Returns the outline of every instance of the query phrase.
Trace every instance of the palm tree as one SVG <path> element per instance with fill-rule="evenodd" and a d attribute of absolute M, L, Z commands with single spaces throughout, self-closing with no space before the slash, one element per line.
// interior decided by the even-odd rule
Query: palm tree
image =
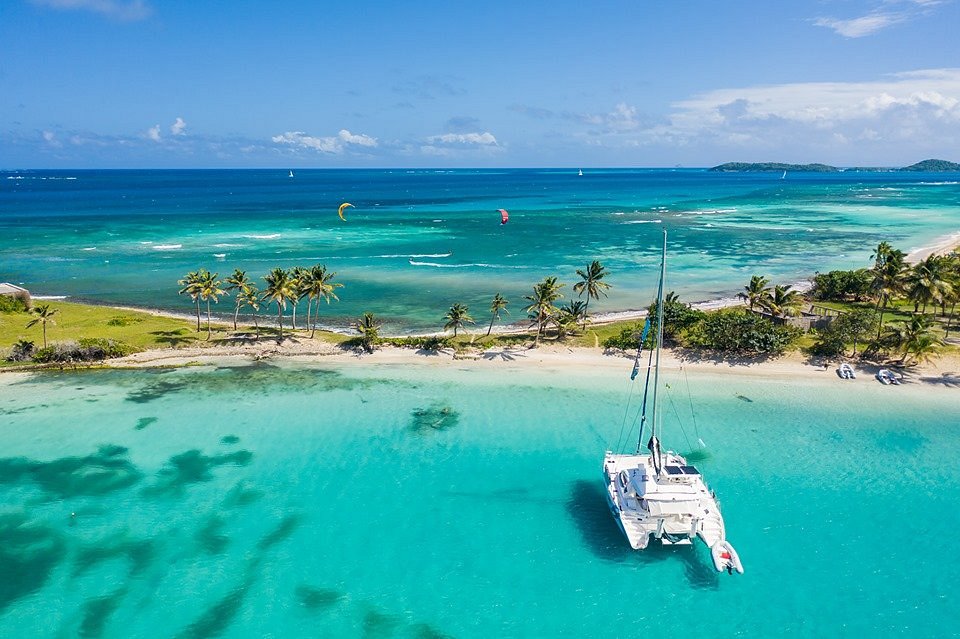
<path fill-rule="evenodd" d="M 202 268 L 197 271 L 190 272 L 183 278 L 177 281 L 183 287 L 178 292 L 179 295 L 188 294 L 196 306 L 197 332 L 201 331 L 200 324 L 200 300 L 199 296 L 200 284 L 207 270 Z"/>
<path fill-rule="evenodd" d="M 227 285 L 226 292 L 236 291 L 234 325 L 234 331 L 236 331 L 239 311 L 241 306 L 241 302 L 240 297 L 244 290 L 251 285 L 251 280 L 247 277 L 246 272 L 239 269 L 235 269 L 234 273 L 226 279 Z"/>
<path fill-rule="evenodd" d="M 902 361 L 906 361 L 907 357 L 912 354 L 918 361 L 929 358 L 939 350 L 943 343 L 932 330 L 932 319 L 928 316 L 922 314 L 911 316 L 909 321 L 894 329 L 895 335 L 892 341 L 899 344 L 903 351 Z"/>
<path fill-rule="evenodd" d="M 608 274 L 603 266 L 599 261 L 595 260 L 585 268 L 587 269 L 575 271 L 582 280 L 574 285 L 574 291 L 581 297 L 585 291 L 587 295 L 582 316 L 583 320 L 583 328 L 585 329 L 588 305 L 591 298 L 599 301 L 599 295 L 607 295 L 606 291 L 611 285 L 601 280 Z"/>
<path fill-rule="evenodd" d="M 361 336 L 361 342 L 364 348 L 368 352 L 372 352 L 379 340 L 379 334 L 378 332 L 380 324 L 375 318 L 374 314 L 366 311 L 356 324 L 355 327 Z"/>
<path fill-rule="evenodd" d="M 52 309 L 48 303 L 34 307 L 31 312 L 37 316 L 27 323 L 26 328 L 30 328 L 37 324 L 42 325 L 43 337 L 43 348 L 47 347 L 46 329 L 48 324 L 53 325 L 57 325 L 52 317 L 58 313 L 58 309 Z"/>
<path fill-rule="evenodd" d="M 491 320 L 488 329 L 487 337 L 491 334 L 493 323 L 500 318 L 500 311 L 509 314 L 509 312 L 505 309 L 509 302 L 498 292 L 493 299 L 490 306 Z"/>
<path fill-rule="evenodd" d="M 296 330 L 296 320 L 297 310 L 299 303 L 307 294 L 307 289 L 310 277 L 310 270 L 300 266 L 295 266 L 291 271 L 291 278 L 293 282 L 294 292 L 294 296 L 292 299 L 292 327 Z M 308 307 L 307 322 L 309 325 L 309 320 L 310 310 L 309 306 L 310 300 L 308 300 Z"/>
<path fill-rule="evenodd" d="M 207 310 L 207 327 L 208 333 L 207 340 L 211 339 L 211 300 L 217 304 L 220 296 L 224 294 L 224 290 L 220 288 L 223 282 L 218 279 L 218 273 L 210 273 L 204 270 L 201 278 L 199 282 L 198 297 L 206 302 Z"/>
<path fill-rule="evenodd" d="M 582 300 L 571 300 L 566 306 L 560 307 L 553 318 L 557 331 L 557 335 L 558 339 L 562 339 L 569 333 L 576 329 L 577 323 L 583 321 L 585 326 L 586 321 L 585 317 L 586 313 L 587 303 Z"/>
<path fill-rule="evenodd" d="M 923 308 L 922 313 L 926 313 L 927 304 L 939 305 L 943 307 L 952 294 L 953 286 L 950 280 L 949 259 L 943 256 L 935 255 L 930 255 L 915 265 L 907 274 L 904 281 L 907 296 L 914 304 L 914 314 L 922 302 Z"/>
<path fill-rule="evenodd" d="M 250 283 L 241 289 L 237 294 L 237 308 L 248 307 L 252 308 L 256 332 L 256 339 L 259 340 L 260 334 L 258 320 L 258 312 L 260 309 L 260 292 L 254 284 Z"/>
<path fill-rule="evenodd" d="M 744 291 L 737 294 L 737 297 L 748 301 L 749 308 L 752 312 L 755 306 L 765 307 L 767 301 L 770 297 L 769 281 L 763 276 L 753 275 L 748 285 L 744 287 Z"/>
<path fill-rule="evenodd" d="M 281 268 L 275 268 L 267 275 L 263 277 L 267 284 L 262 296 L 262 300 L 270 302 L 276 303 L 278 314 L 278 323 L 280 332 L 279 339 L 282 343 L 283 337 L 283 328 L 282 317 L 288 301 L 296 297 L 296 293 L 294 283 L 289 272 Z"/>
<path fill-rule="evenodd" d="M 902 291 L 902 276 L 907 267 L 905 261 L 905 254 L 897 249 L 893 249 L 889 243 L 881 242 L 876 248 L 872 257 L 875 261 L 874 267 L 870 271 L 872 279 L 870 288 L 877 297 L 875 309 L 880 312 L 877 335 L 879 339 L 883 326 L 883 316 L 886 310 L 888 302 Z"/>
<path fill-rule="evenodd" d="M 532 303 L 525 310 L 537 326 L 537 332 L 534 343 L 538 344 L 549 318 L 558 310 L 553 303 L 564 296 L 559 291 L 564 285 L 557 282 L 557 277 L 549 276 L 533 286 L 533 295 L 524 297 Z"/>
<path fill-rule="evenodd" d="M 455 303 L 449 310 L 445 318 L 447 321 L 444 326 L 444 330 L 448 330 L 453 327 L 455 338 L 459 328 L 464 328 L 466 324 L 473 324 L 474 321 L 468 312 L 468 307 L 460 303 Z"/>
<path fill-rule="evenodd" d="M 790 285 L 775 285 L 772 297 L 768 297 L 765 304 L 768 311 L 775 317 L 796 316 L 799 312 L 799 308 L 802 303 L 802 300 L 799 291 L 793 290 Z"/>
<path fill-rule="evenodd" d="M 947 267 L 952 287 L 952 291 L 948 298 L 944 302 L 942 311 L 945 315 L 945 308 L 947 303 L 951 304 L 951 310 L 945 328 L 945 337 L 948 337 L 954 320 L 954 316 L 957 303 L 960 302 L 960 251 L 953 251 L 947 258 Z"/>
<path fill-rule="evenodd" d="M 322 297 L 329 304 L 331 298 L 338 301 L 340 300 L 335 293 L 335 289 L 343 287 L 343 284 L 332 282 L 332 278 L 336 275 L 336 272 L 329 272 L 324 265 L 315 265 L 309 272 L 307 280 L 308 310 L 308 324 L 310 320 L 310 301 L 316 298 L 316 307 L 312 324 L 311 338 L 314 337 L 319 314 L 319 302 Z"/>

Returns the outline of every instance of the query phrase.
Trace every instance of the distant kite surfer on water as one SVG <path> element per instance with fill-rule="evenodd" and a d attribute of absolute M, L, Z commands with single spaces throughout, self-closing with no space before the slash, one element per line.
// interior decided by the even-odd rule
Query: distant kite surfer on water
<path fill-rule="evenodd" d="M 343 213 L 346 208 L 349 207 L 353 207 L 355 206 L 349 203 L 344 203 L 340 205 L 338 210 L 338 214 L 341 220 L 345 221 L 345 218 Z"/>
<path fill-rule="evenodd" d="M 501 225 L 504 225 L 508 223 L 509 217 L 508 211 L 504 209 L 498 209 L 498 211 L 501 215 Z"/>

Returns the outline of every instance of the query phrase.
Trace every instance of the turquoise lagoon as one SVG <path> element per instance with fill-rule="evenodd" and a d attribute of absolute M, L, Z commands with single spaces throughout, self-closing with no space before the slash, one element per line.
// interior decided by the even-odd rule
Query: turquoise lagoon
<path fill-rule="evenodd" d="M 573 170 L 298 170 L 294 178 L 279 170 L 0 171 L 0 280 L 23 284 L 35 294 L 190 312 L 190 300 L 176 294 L 178 278 L 202 266 L 224 277 L 239 267 L 258 280 L 271 268 L 323 263 L 339 274 L 341 302 L 321 307 L 322 323 L 343 330 L 365 310 L 384 318 L 389 332 L 437 330 L 447 309 L 455 302 L 467 303 L 478 318 L 497 291 L 512 300 L 510 321 L 522 320 L 521 304 L 535 282 L 550 274 L 558 277 L 570 296 L 576 270 L 597 258 L 610 270 L 611 294 L 590 309 L 610 311 L 644 308 L 655 290 L 663 225 L 670 230 L 670 286 L 689 302 L 734 296 L 755 273 L 785 284 L 809 279 L 817 271 L 868 266 L 872 249 L 883 239 L 908 252 L 960 230 L 960 175 L 865 172 L 826 174 L 724 174 L 702 170 L 630 169 L 588 170 L 582 178 Z M 353 203 L 342 223 L 335 211 L 344 200 Z M 498 207 L 510 210 L 510 223 L 501 227 Z M 218 304 L 222 314 L 230 313 L 230 300 Z"/>
<path fill-rule="evenodd" d="M 666 442 L 684 451 L 699 436 L 708 446 L 698 465 L 721 498 L 729 534 L 746 564 L 743 577 L 714 573 L 705 549 L 685 547 L 630 551 L 605 506 L 600 469 L 603 451 L 618 440 L 629 391 L 627 360 L 622 367 L 534 371 L 504 363 L 399 366 L 371 362 L 190 367 L 181 369 L 0 375 L 0 448 L 0 637 L 633 637 L 648 632 L 705 637 L 957 636 L 960 617 L 955 595 L 960 569 L 955 532 L 960 526 L 956 497 L 960 482 L 960 388 L 915 383 L 892 389 L 863 379 L 848 385 L 831 377 L 803 379 L 670 372 L 664 405 Z"/>

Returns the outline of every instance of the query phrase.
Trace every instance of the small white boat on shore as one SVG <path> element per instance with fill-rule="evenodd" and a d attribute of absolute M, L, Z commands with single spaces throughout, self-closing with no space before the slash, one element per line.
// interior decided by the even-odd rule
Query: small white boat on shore
<path fill-rule="evenodd" d="M 855 379 L 856 377 L 855 371 L 851 365 L 847 363 L 842 363 L 837 369 L 838 376 L 842 379 Z"/>
<path fill-rule="evenodd" d="M 899 385 L 902 383 L 893 372 L 888 369 L 881 369 L 876 373 L 876 377 L 883 385 Z"/>

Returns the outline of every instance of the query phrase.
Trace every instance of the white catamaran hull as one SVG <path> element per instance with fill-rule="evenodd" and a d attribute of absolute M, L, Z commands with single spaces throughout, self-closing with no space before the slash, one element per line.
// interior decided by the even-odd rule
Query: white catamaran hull
<path fill-rule="evenodd" d="M 657 477 L 650 455 L 620 455 L 607 452 L 603 467 L 606 483 L 608 504 L 614 517 L 632 547 L 637 550 L 645 549 L 653 538 L 664 544 L 688 544 L 697 537 L 709 547 L 724 538 L 724 527 L 718 504 L 697 472 L 681 456 L 670 453 L 664 455 L 665 469 L 676 474 Z M 680 469 L 688 469 L 685 474 Z"/>

